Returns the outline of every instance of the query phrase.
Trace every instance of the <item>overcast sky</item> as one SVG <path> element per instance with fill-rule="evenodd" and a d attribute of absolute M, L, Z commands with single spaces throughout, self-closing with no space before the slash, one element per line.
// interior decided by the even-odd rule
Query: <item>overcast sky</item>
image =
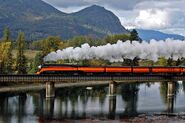
<path fill-rule="evenodd" d="M 180 34 L 185 36 L 185 0 L 42 0 L 49 3 L 56 8 L 64 12 L 65 12 L 69 13 L 78 11 L 88 6 L 96 4 L 102 6 L 111 11 L 118 16 L 123 26 L 127 28 L 127 29 L 134 28 L 153 29 L 158 30 L 169 33 L 173 33 Z"/>

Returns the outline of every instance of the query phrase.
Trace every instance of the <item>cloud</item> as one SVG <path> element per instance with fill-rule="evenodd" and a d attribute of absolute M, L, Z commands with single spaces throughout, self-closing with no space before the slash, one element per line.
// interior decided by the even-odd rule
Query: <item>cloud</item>
<path fill-rule="evenodd" d="M 146 10 L 141 10 L 139 11 L 139 15 L 136 17 L 135 22 L 137 26 L 137 27 L 142 28 L 163 28 L 167 26 L 168 26 L 168 13 L 166 11 L 154 9 L 148 9 Z"/>
<path fill-rule="evenodd" d="M 103 6 L 108 6 L 114 8 L 129 10 L 127 9 L 133 9 L 133 8 L 136 4 L 140 2 L 140 0 L 42 0 L 44 1 L 51 4 L 56 7 L 59 8 L 63 8 L 78 7 L 87 6 L 95 4 Z"/>

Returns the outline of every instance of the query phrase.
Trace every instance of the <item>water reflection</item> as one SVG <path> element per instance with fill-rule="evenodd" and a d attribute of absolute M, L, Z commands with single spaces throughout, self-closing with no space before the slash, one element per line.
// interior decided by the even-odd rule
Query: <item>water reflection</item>
<path fill-rule="evenodd" d="M 162 82 L 160 85 L 160 91 L 161 97 L 163 101 L 166 106 L 167 107 L 166 112 L 173 113 L 174 111 L 174 105 L 176 98 L 177 95 L 179 91 L 180 87 L 179 83 L 174 81 L 174 82 L 172 81 L 170 82 Z M 183 84 L 184 86 L 184 83 Z"/>
<path fill-rule="evenodd" d="M 184 103 L 185 99 L 184 93 L 185 87 L 185 83 L 171 82 L 163 82 L 159 83 L 153 83 L 131 84 L 120 84 L 115 87 L 114 95 L 110 96 L 110 87 L 106 85 L 107 86 L 96 86 L 89 90 L 84 87 L 78 87 L 58 89 L 56 91 L 56 98 L 45 98 L 45 91 L 44 91 L 14 95 L 0 94 L 0 122 L 11 123 L 23 123 L 28 120 L 32 123 L 33 122 L 45 122 L 48 120 L 56 119 L 60 120 L 65 119 L 84 119 L 88 118 L 95 119 L 121 119 L 121 118 L 137 116 L 139 114 L 151 112 L 174 112 L 185 111 L 185 107 Z"/>
<path fill-rule="evenodd" d="M 125 108 L 124 115 L 133 116 L 131 115 L 136 115 L 137 113 L 137 107 L 138 95 L 139 87 L 138 89 L 139 85 L 137 84 L 125 84 L 121 85 L 121 91 L 122 99 L 124 100 L 125 104 Z"/>

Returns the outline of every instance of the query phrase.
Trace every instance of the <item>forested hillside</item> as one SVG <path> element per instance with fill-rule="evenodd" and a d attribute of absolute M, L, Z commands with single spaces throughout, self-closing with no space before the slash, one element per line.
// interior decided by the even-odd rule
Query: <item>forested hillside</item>
<path fill-rule="evenodd" d="M 114 34 L 127 33 L 127 31 L 121 24 L 118 18 L 111 12 L 102 7 L 94 5 L 75 13 L 69 14 L 64 13 L 58 10 L 46 3 L 41 0 L 0 0 L 0 36 L 2 36 L 2 29 L 5 27 L 9 27 L 12 31 L 12 36 L 14 40 L 19 31 L 25 32 L 26 38 L 30 41 L 45 38 L 50 35 L 60 36 L 63 39 L 67 39 L 71 38 L 75 36 L 82 35 L 90 36 L 96 38 L 101 38 L 109 34 Z"/>

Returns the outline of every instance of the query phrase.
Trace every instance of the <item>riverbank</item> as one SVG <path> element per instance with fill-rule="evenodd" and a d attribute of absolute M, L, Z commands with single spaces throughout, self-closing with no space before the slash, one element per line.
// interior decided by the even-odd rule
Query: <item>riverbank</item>
<path fill-rule="evenodd" d="M 158 116 L 152 115 L 149 116 L 145 115 L 139 115 L 141 116 L 130 118 L 121 119 L 117 120 L 103 119 L 90 119 L 74 120 L 66 120 L 68 119 L 60 120 L 39 120 L 44 123 L 44 122 L 51 123 L 75 123 L 73 122 L 78 123 L 184 123 L 185 121 L 185 115 L 171 116 L 166 116 L 162 115 Z"/>
<path fill-rule="evenodd" d="M 46 88 L 46 84 L 44 83 L 34 83 L 30 84 L 22 84 L 16 85 L 18 84 L 12 84 L 8 86 L 1 86 L 0 89 L 0 93 L 13 92 L 21 92 L 36 91 L 42 90 Z M 74 83 L 55 83 L 55 87 L 56 89 L 58 88 L 73 87 L 88 86 L 103 85 L 109 84 L 109 82 L 107 81 L 92 81 L 90 82 L 82 82 L 78 83 L 80 82 Z"/>

